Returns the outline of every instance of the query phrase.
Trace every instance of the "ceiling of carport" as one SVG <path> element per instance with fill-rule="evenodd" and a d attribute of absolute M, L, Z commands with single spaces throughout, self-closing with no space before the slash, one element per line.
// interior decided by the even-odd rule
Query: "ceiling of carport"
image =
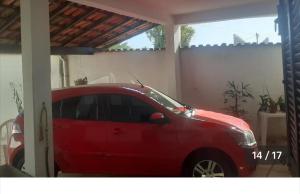
<path fill-rule="evenodd" d="M 76 3 L 64 0 L 49 0 L 50 27 L 51 47 L 62 48 L 96 48 L 105 50 L 111 46 L 116 44 L 152 28 L 157 25 L 153 23 L 138 19 L 118 14 Z M 0 0 L 0 49 L 11 48 L 15 46 L 17 48 L 21 43 L 20 14 L 20 0 Z"/>

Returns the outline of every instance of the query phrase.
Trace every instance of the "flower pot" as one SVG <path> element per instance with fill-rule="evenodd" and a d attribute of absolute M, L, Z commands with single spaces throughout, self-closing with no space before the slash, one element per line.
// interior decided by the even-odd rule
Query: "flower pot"
<path fill-rule="evenodd" d="M 276 113 L 277 111 L 277 104 L 271 104 L 269 108 L 270 113 Z"/>

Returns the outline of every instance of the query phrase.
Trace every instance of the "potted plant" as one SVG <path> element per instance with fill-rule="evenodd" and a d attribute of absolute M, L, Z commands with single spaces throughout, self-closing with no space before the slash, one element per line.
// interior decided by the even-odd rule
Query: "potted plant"
<path fill-rule="evenodd" d="M 252 94 L 251 93 L 250 86 L 249 84 L 245 84 L 242 82 L 238 84 L 233 81 L 228 81 L 227 85 L 227 89 L 224 92 L 224 103 L 229 105 L 230 106 L 225 109 L 230 112 L 233 116 L 238 117 L 243 117 L 247 112 L 243 109 L 242 104 L 247 103 L 249 99 L 253 99 L 254 98 Z"/>
<path fill-rule="evenodd" d="M 88 84 L 88 80 L 87 77 L 83 77 L 85 78 L 80 78 L 74 81 L 75 86 L 83 85 L 87 85 Z"/>
<path fill-rule="evenodd" d="M 267 94 L 261 95 L 260 94 L 260 99 L 261 101 L 259 105 L 260 105 L 260 107 L 258 111 L 266 112 L 275 113 L 278 111 L 278 105 L 280 109 L 280 111 L 285 112 L 285 102 L 281 95 L 276 102 L 271 96 L 268 90 L 267 89 Z"/>
<path fill-rule="evenodd" d="M 286 106 L 284 98 L 281 96 L 280 96 L 277 101 L 277 103 L 279 107 L 281 112 L 285 112 L 286 110 Z"/>
<path fill-rule="evenodd" d="M 269 112 L 272 113 L 276 113 L 278 109 L 277 110 L 278 105 L 276 101 L 274 101 L 269 95 Z"/>
<path fill-rule="evenodd" d="M 261 95 L 259 96 L 261 101 L 259 105 L 260 105 L 259 110 L 257 111 L 266 112 L 267 112 L 269 107 L 269 96 L 265 94 L 266 95 Z"/>

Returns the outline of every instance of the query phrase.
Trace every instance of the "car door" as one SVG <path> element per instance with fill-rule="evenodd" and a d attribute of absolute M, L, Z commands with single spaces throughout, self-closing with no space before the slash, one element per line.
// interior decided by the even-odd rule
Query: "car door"
<path fill-rule="evenodd" d="M 104 155 L 103 155 L 106 143 L 106 139 L 107 135 L 102 122 L 103 115 L 101 99 L 94 95 L 88 95 L 84 96 L 79 96 L 65 99 L 61 101 L 61 113 L 60 117 L 54 120 L 55 156 L 59 164 L 60 169 L 66 172 L 87 173 L 102 172 L 102 166 Z"/>
<path fill-rule="evenodd" d="M 174 166 L 170 165 L 170 162 L 174 159 L 177 147 L 177 134 L 175 129 L 170 122 L 163 124 L 154 124 L 149 121 L 151 114 L 159 111 L 139 98 L 129 95 L 113 94 L 107 96 L 107 103 L 109 108 L 110 120 L 108 131 L 107 154 L 109 162 L 109 168 L 112 173 L 122 175 L 168 175 L 173 171 Z"/>

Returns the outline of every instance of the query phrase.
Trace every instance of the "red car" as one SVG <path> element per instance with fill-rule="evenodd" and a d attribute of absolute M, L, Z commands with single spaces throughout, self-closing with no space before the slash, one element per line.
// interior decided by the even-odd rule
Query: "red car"
<path fill-rule="evenodd" d="M 65 173 L 93 173 L 117 176 L 185 176 L 216 177 L 239 176 L 249 176 L 255 168 L 255 163 L 250 159 L 252 151 L 257 147 L 255 138 L 247 123 L 240 119 L 226 115 L 193 108 L 182 104 L 158 91 L 142 85 L 126 84 L 101 84 L 103 85 L 77 87 L 53 91 L 53 113 L 54 147 L 56 172 L 61 171 Z M 9 147 L 9 163 L 19 169 L 24 167 L 23 120 L 23 115 L 19 115 L 15 121 Z"/>

